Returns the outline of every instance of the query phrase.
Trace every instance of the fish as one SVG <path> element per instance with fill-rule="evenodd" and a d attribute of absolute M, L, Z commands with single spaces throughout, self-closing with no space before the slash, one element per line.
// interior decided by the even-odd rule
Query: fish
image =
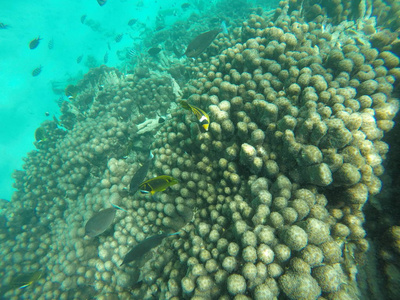
<path fill-rule="evenodd" d="M 185 10 L 189 8 L 191 4 L 189 3 L 183 3 L 181 6 L 182 9 Z"/>
<path fill-rule="evenodd" d="M 144 240 L 135 246 L 125 255 L 123 260 L 120 266 L 121 266 L 140 259 L 147 253 L 152 249 L 159 245 L 160 245 L 164 238 L 174 235 L 177 235 L 181 233 L 179 232 L 175 232 L 177 233 L 172 233 L 170 234 L 164 233 L 152 236 Z"/>
<path fill-rule="evenodd" d="M 108 62 L 108 52 L 106 52 L 104 56 L 103 60 L 105 64 Z"/>
<path fill-rule="evenodd" d="M 130 19 L 128 22 L 128 26 L 133 26 L 135 23 L 136 25 L 137 19 L 133 18 L 134 19 Z"/>
<path fill-rule="evenodd" d="M 50 50 L 54 48 L 54 40 L 52 39 L 50 39 L 48 43 L 48 49 Z"/>
<path fill-rule="evenodd" d="M 149 156 L 146 161 L 136 172 L 132 178 L 129 187 L 129 193 L 133 195 L 133 193 L 134 195 L 145 178 L 147 174 L 153 158 L 154 158 L 154 156 L 150 150 L 150 152 Z"/>
<path fill-rule="evenodd" d="M 161 48 L 157 47 L 153 47 L 149 49 L 148 52 L 151 56 L 154 56 L 158 54 L 161 50 Z"/>
<path fill-rule="evenodd" d="M 38 47 L 38 46 L 40 42 L 40 40 L 43 40 L 39 37 L 37 38 L 36 38 L 30 41 L 29 46 L 30 49 L 32 50 Z"/>
<path fill-rule="evenodd" d="M 76 61 L 78 64 L 82 61 L 83 57 L 83 53 L 82 55 L 78 56 L 76 60 Z"/>
<path fill-rule="evenodd" d="M 166 175 L 162 175 L 150 179 L 141 183 L 139 186 L 139 190 L 143 193 L 149 193 L 152 195 L 156 192 L 164 191 L 167 188 L 171 186 L 179 183 L 178 180 L 171 176 Z"/>
<path fill-rule="evenodd" d="M 82 24 L 84 24 L 87 16 L 86 14 L 85 14 L 81 16 L 80 20 Z"/>
<path fill-rule="evenodd" d="M 119 34 L 115 37 L 115 41 L 118 43 L 122 40 L 123 36 L 122 32 L 121 34 Z"/>
<path fill-rule="evenodd" d="M 86 235 L 93 238 L 101 234 L 107 230 L 112 223 L 115 217 L 117 208 L 118 209 L 120 209 L 126 212 L 127 211 L 111 203 L 112 207 L 105 209 L 99 211 L 92 216 L 87 222 L 85 226 L 85 237 Z"/>
<path fill-rule="evenodd" d="M 43 127 L 39 127 L 35 130 L 34 134 L 36 143 L 37 142 L 38 142 L 42 141 L 46 139 L 46 133 L 44 128 Z"/>
<path fill-rule="evenodd" d="M 200 34 L 193 39 L 189 44 L 184 54 L 188 57 L 194 58 L 199 56 L 203 51 L 205 51 L 214 40 L 218 34 L 222 32 L 227 35 L 227 31 L 226 26 L 224 22 L 221 23 L 221 28 L 205 32 L 205 33 Z"/>
<path fill-rule="evenodd" d="M 210 119 L 207 113 L 206 113 L 201 109 L 195 106 L 188 104 L 187 101 L 182 100 L 178 103 L 185 109 L 192 111 L 192 112 L 197 118 L 202 126 L 204 130 L 208 131 L 209 126 L 210 122 Z"/>
<path fill-rule="evenodd" d="M 40 66 L 38 67 L 34 69 L 33 68 L 32 75 L 34 77 L 38 76 L 41 72 L 42 70 L 42 66 Z"/>
<path fill-rule="evenodd" d="M 107 1 L 108 0 L 97 0 L 98 4 L 101 6 L 105 5 Z"/>
<path fill-rule="evenodd" d="M 6 24 L 0 22 L 0 29 L 8 29 L 10 26 Z"/>
<path fill-rule="evenodd" d="M 21 274 L 11 280 L 10 285 L 11 288 L 15 288 L 22 289 L 27 287 L 38 281 L 44 274 L 44 271 L 40 270 L 37 271 Z"/>
<path fill-rule="evenodd" d="M 135 49 L 131 48 L 133 49 L 130 49 L 127 53 L 127 57 L 130 58 L 134 57 L 137 53 Z"/>

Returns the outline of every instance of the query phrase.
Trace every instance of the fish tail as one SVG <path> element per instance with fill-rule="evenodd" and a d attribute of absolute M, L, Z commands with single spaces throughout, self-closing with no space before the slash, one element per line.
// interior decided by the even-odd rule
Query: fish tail
<path fill-rule="evenodd" d="M 129 212 L 124 209 L 110 202 L 111 205 L 115 208 L 121 210 L 125 212 Z"/>
<path fill-rule="evenodd" d="M 182 233 L 180 232 L 174 232 L 176 233 L 172 233 L 167 236 L 169 236 L 178 235 Z"/>
<path fill-rule="evenodd" d="M 224 34 L 229 34 L 228 31 L 225 21 L 222 21 L 221 24 L 221 32 Z"/>

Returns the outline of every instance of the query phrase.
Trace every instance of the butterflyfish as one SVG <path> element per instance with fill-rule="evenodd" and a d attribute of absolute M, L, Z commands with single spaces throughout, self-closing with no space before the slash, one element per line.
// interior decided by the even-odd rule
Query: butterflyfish
<path fill-rule="evenodd" d="M 210 119 L 207 113 L 206 113 L 201 109 L 195 106 L 188 104 L 187 101 L 181 100 L 180 103 L 181 106 L 186 109 L 192 111 L 192 112 L 197 118 L 204 129 L 204 130 L 208 131 L 209 126 L 210 122 Z"/>
<path fill-rule="evenodd" d="M 164 191 L 167 188 L 178 183 L 179 183 L 178 180 L 171 176 L 165 175 L 161 175 L 148 180 L 141 183 L 139 187 L 139 190 L 143 193 L 149 193 L 152 195 L 156 192 Z"/>
<path fill-rule="evenodd" d="M 144 240 L 132 248 L 125 256 L 120 266 L 137 260 L 141 258 L 153 248 L 159 245 L 160 245 L 164 238 L 174 235 L 180 234 L 180 232 L 170 234 L 164 233 L 152 236 Z"/>

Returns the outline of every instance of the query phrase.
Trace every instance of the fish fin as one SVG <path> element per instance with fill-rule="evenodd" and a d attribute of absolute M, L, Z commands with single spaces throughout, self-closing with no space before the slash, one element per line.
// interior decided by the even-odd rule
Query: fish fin
<path fill-rule="evenodd" d="M 150 160 L 154 158 L 154 155 L 150 149 L 148 160 Z"/>
<path fill-rule="evenodd" d="M 129 212 L 124 209 L 110 202 L 111 205 L 115 208 L 121 210 L 125 212 Z"/>
<path fill-rule="evenodd" d="M 229 34 L 225 21 L 222 21 L 221 24 L 221 31 L 223 34 L 227 34 L 227 35 Z"/>

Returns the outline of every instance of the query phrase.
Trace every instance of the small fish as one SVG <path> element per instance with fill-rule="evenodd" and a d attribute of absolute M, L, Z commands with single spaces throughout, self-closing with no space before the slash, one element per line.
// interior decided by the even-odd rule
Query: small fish
<path fill-rule="evenodd" d="M 43 40 L 39 37 L 37 38 L 36 38 L 30 41 L 29 46 L 30 49 L 32 50 L 38 47 L 38 46 L 40 42 L 40 40 Z"/>
<path fill-rule="evenodd" d="M 0 22 L 0 29 L 8 29 L 10 26 L 6 24 Z"/>
<path fill-rule="evenodd" d="M 34 77 L 38 76 L 41 72 L 42 70 L 42 66 L 40 66 L 36 68 L 32 71 L 32 76 Z"/>
<path fill-rule="evenodd" d="M 132 26 L 136 24 L 137 20 L 138 19 L 132 18 L 134 19 L 130 19 L 128 22 L 128 26 Z"/>
<path fill-rule="evenodd" d="M 121 34 L 119 34 L 115 37 L 115 41 L 118 43 L 122 40 L 123 36 L 122 32 Z"/>
<path fill-rule="evenodd" d="M 135 194 L 141 184 L 145 178 L 147 174 L 152 161 L 152 159 L 154 156 L 151 151 L 148 158 L 144 164 L 138 169 L 132 178 L 130 184 L 129 188 L 129 192 L 131 195 Z"/>
<path fill-rule="evenodd" d="M 127 53 L 127 57 L 130 58 L 134 57 L 137 53 L 135 49 L 130 49 Z"/>
<path fill-rule="evenodd" d="M 54 48 L 54 41 L 55 40 L 51 39 L 50 40 L 48 43 L 48 49 L 50 49 L 50 50 Z"/>
<path fill-rule="evenodd" d="M 42 127 L 38 127 L 35 131 L 34 135 L 35 137 L 35 141 L 38 142 L 45 140 L 46 140 L 46 132 L 44 128 Z"/>
<path fill-rule="evenodd" d="M 227 31 L 225 22 L 221 22 L 221 28 L 209 31 L 206 32 L 199 35 L 192 40 L 189 44 L 184 54 L 188 57 L 192 57 L 194 58 L 198 56 L 205 50 L 209 47 L 209 46 L 214 40 L 218 34 L 222 32 L 225 34 L 229 33 Z"/>
<path fill-rule="evenodd" d="M 105 64 L 108 62 L 108 52 L 106 52 L 104 56 L 103 60 Z"/>
<path fill-rule="evenodd" d="M 49 112 L 45 112 L 45 116 L 47 117 L 51 114 Z"/>
<path fill-rule="evenodd" d="M 165 175 L 161 175 L 148 180 L 143 182 L 139 185 L 139 190 L 143 193 L 149 193 L 152 195 L 156 192 L 164 191 L 167 188 L 171 186 L 179 183 L 178 180 L 171 176 Z"/>
<path fill-rule="evenodd" d="M 141 258 L 152 249 L 157 246 L 160 245 L 164 238 L 174 235 L 177 235 L 181 233 L 179 232 L 175 232 L 177 233 L 168 234 L 164 233 L 152 236 L 144 240 L 140 243 L 133 247 L 125 256 L 120 266 L 140 259 Z"/>
<path fill-rule="evenodd" d="M 181 6 L 182 9 L 185 10 L 189 8 L 190 7 L 190 3 L 183 3 Z"/>
<path fill-rule="evenodd" d="M 85 226 L 85 235 L 89 236 L 90 237 L 95 237 L 101 234 L 107 230 L 112 223 L 115 217 L 116 213 L 116 209 L 119 209 L 124 210 L 119 207 L 115 205 L 111 204 L 114 206 L 109 208 L 101 210 L 93 215 L 87 222 Z"/>
<path fill-rule="evenodd" d="M 78 64 L 82 61 L 83 57 L 83 53 L 82 55 L 78 56 L 76 60 L 76 61 Z"/>
<path fill-rule="evenodd" d="M 82 24 L 84 24 L 87 16 L 86 14 L 85 14 L 81 16 L 80 20 Z"/>
<path fill-rule="evenodd" d="M 165 117 L 161 117 L 163 116 L 159 117 L 158 122 L 160 124 L 165 122 Z"/>
<path fill-rule="evenodd" d="M 37 271 L 23 274 L 19 275 L 11 280 L 10 285 L 11 288 L 15 288 L 22 289 L 27 287 L 38 281 L 44 274 L 43 270 L 39 270 Z"/>
<path fill-rule="evenodd" d="M 153 47 L 149 49 L 148 52 L 151 56 L 154 56 L 158 54 L 161 50 L 161 48 L 157 47 Z"/>
<path fill-rule="evenodd" d="M 185 109 L 192 111 L 192 113 L 196 116 L 203 128 L 207 131 L 210 123 L 210 119 L 207 113 L 206 113 L 201 109 L 195 106 L 188 104 L 187 101 L 182 100 L 178 103 Z"/>
<path fill-rule="evenodd" d="M 106 5 L 104 4 L 108 1 L 106 0 L 97 0 L 98 4 L 101 6 Z"/>

